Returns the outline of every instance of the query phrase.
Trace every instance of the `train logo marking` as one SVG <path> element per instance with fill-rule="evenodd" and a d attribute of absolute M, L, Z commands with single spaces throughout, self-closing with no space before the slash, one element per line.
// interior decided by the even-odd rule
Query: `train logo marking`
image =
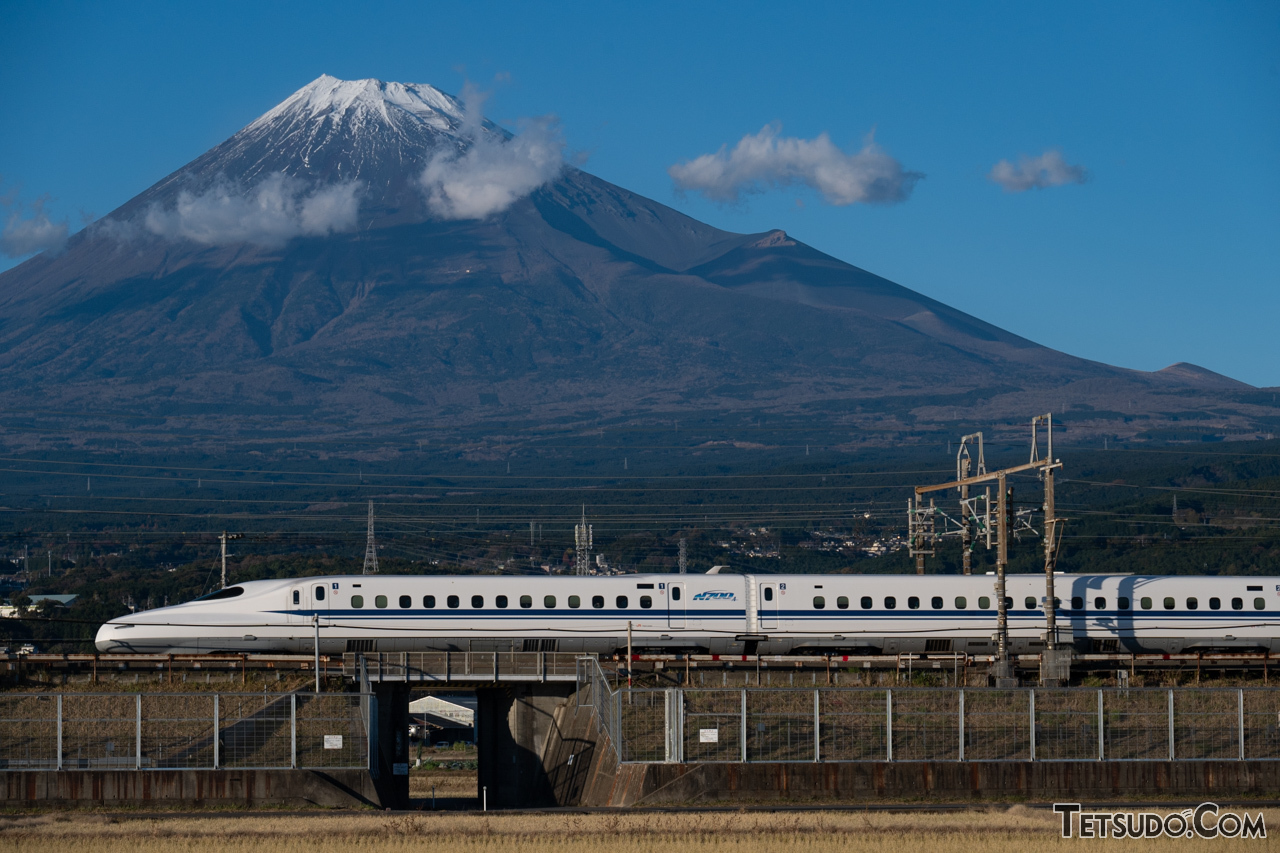
<path fill-rule="evenodd" d="M 693 596 L 692 600 L 697 601 L 736 600 L 736 596 L 734 592 L 717 590 L 715 591 L 707 591 L 699 593 Z"/>

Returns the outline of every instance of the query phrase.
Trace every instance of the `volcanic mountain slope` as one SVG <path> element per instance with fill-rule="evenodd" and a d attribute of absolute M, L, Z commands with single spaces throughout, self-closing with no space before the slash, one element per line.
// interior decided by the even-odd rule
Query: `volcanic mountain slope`
<path fill-rule="evenodd" d="M 949 421 L 957 404 L 969 406 L 969 418 L 1016 418 L 1044 410 L 1072 410 L 1078 427 L 1133 433 L 1194 417 L 1201 432 L 1257 430 L 1268 413 L 1247 399 L 1249 387 L 1188 364 L 1151 374 L 1119 369 L 1050 350 L 806 246 L 780 231 L 745 236 L 719 230 L 569 166 L 501 211 L 480 219 L 441 219 L 419 180 L 433 158 L 511 139 L 500 127 L 470 119 L 459 101 L 429 86 L 320 78 L 238 133 L 74 237 L 62 253 L 39 256 L 0 276 L 0 399 L 10 411 L 128 412 L 161 418 L 202 417 L 206 428 L 234 434 L 248 415 L 265 415 L 278 435 L 410 433 L 425 426 L 485 430 L 487 424 L 622 421 L 713 411 L 826 417 L 848 426 L 891 431 Z M 273 239 L 212 239 L 243 196 L 292 222 Z M 307 226 L 311 198 L 322 212 L 354 200 L 349 221 Z M 200 205 L 205 219 L 175 227 L 184 211 Z"/>

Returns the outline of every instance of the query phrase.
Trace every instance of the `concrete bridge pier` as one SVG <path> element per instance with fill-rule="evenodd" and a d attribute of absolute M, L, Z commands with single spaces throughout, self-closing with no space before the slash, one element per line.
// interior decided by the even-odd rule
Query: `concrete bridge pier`
<path fill-rule="evenodd" d="M 369 710 L 370 752 L 369 772 L 381 806 L 390 809 L 405 809 L 409 807 L 409 685 L 403 682 L 376 682 L 368 685 L 371 693 Z"/>

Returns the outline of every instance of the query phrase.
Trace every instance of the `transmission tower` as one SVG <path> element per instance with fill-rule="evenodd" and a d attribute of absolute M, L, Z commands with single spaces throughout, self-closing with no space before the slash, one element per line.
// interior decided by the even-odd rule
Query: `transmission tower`
<path fill-rule="evenodd" d="M 368 517 L 366 550 L 364 558 L 363 571 L 365 575 L 379 572 L 374 527 L 374 507 L 372 499 L 368 504 Z"/>
<path fill-rule="evenodd" d="M 587 524 L 585 517 L 585 506 L 584 504 L 581 523 L 575 526 L 575 574 L 581 576 L 590 575 L 590 551 L 592 547 L 592 526 Z"/>

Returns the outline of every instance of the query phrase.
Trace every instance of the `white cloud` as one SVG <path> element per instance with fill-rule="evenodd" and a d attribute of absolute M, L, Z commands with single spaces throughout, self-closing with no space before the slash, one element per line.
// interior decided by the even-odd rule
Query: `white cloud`
<path fill-rule="evenodd" d="M 1033 189 L 1040 189 L 1073 183 L 1080 184 L 1088 180 L 1088 171 L 1082 166 L 1068 164 L 1059 150 L 1051 148 L 1037 157 L 1021 156 L 1016 165 L 1007 160 L 1001 160 L 994 166 L 988 175 L 989 180 L 1001 185 L 1006 192 L 1018 193 Z"/>
<path fill-rule="evenodd" d="M 69 234 L 68 221 L 52 221 L 45 209 L 46 197 L 39 198 L 30 205 L 30 214 L 26 215 L 25 206 L 12 194 L 0 201 L 9 212 L 0 235 L 0 252 L 11 258 L 17 258 L 43 251 L 61 249 Z"/>
<path fill-rule="evenodd" d="M 308 190 L 300 180 L 281 174 L 273 174 L 248 191 L 224 181 L 199 194 L 182 191 L 173 207 L 152 206 L 144 216 L 146 230 L 169 239 L 186 239 L 208 245 L 247 243 L 275 247 L 297 236 L 316 236 L 352 230 L 356 227 L 361 185 L 356 182 L 346 182 Z"/>
<path fill-rule="evenodd" d="M 757 134 L 744 136 L 731 150 L 723 145 L 718 152 L 671 166 L 668 172 L 679 190 L 699 192 L 711 200 L 722 202 L 738 202 L 744 193 L 758 193 L 770 188 L 802 184 L 819 192 L 827 204 L 842 206 L 858 203 L 898 203 L 906 200 L 923 174 L 904 170 L 901 164 L 876 144 L 872 135 L 868 136 L 861 150 L 847 155 L 824 133 L 813 139 L 780 136 L 781 126 L 775 123 L 765 127 Z"/>
<path fill-rule="evenodd" d="M 442 219 L 482 219 L 505 210 L 520 199 L 559 176 L 563 169 L 565 144 L 555 117 L 542 117 L 525 122 L 520 134 L 509 139 L 497 128 L 484 122 L 481 112 L 484 97 L 469 86 L 464 89 L 464 122 L 459 132 L 465 143 L 460 150 L 438 152 L 427 165 L 419 180 L 431 212 Z"/>

